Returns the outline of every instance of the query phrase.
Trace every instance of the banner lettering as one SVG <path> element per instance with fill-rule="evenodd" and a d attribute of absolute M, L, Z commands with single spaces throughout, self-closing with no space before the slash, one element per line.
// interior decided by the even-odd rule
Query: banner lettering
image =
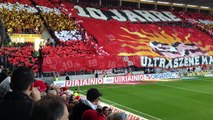
<path fill-rule="evenodd" d="M 127 76 L 118 76 L 114 77 L 100 78 L 84 79 L 76 80 L 71 80 L 55 81 L 54 84 L 58 86 L 64 87 L 65 86 L 69 87 L 80 86 L 94 85 L 105 84 L 129 84 L 144 81 L 157 81 L 167 79 L 175 79 L 180 78 L 180 76 L 179 72 L 168 72 L 166 73 L 147 74 L 143 74 Z"/>
<path fill-rule="evenodd" d="M 168 68 L 172 68 L 187 67 L 203 65 L 212 65 L 213 63 L 213 56 L 201 56 L 191 57 L 187 57 L 175 58 L 168 60 L 165 58 L 160 58 L 158 57 L 154 58 L 150 58 L 145 56 L 141 56 L 141 66 L 144 67 L 153 67 Z"/>
<path fill-rule="evenodd" d="M 76 5 L 73 7 L 78 11 L 77 14 L 78 16 L 83 17 L 91 18 L 103 20 L 116 20 L 122 22 L 128 21 L 135 22 L 161 22 L 159 21 L 168 22 L 172 22 L 170 21 L 176 22 L 181 21 L 181 19 L 177 17 L 170 12 L 162 12 L 154 11 L 136 10 L 131 11 L 129 10 L 120 10 L 110 9 L 106 11 L 107 10 L 102 10 L 94 8 L 92 8 L 88 7 L 84 8 L 80 6 Z"/>

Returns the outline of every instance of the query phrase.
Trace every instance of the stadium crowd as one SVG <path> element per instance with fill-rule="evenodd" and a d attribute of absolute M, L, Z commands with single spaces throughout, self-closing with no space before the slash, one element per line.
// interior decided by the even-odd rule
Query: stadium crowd
<path fill-rule="evenodd" d="M 174 11 L 172 12 L 181 18 L 186 22 L 192 24 L 192 25 L 197 27 L 199 29 L 207 33 L 211 36 L 213 36 L 213 25 L 212 20 L 213 22 L 213 17 L 209 15 L 205 14 L 190 12 L 176 11 Z"/>
<path fill-rule="evenodd" d="M 81 41 L 69 41 L 67 42 L 61 42 L 61 44 L 56 46 L 57 47 L 51 46 L 47 46 L 42 49 L 43 56 L 46 57 L 51 57 L 55 56 L 62 57 L 77 57 L 89 55 L 94 55 L 95 53 L 95 51 L 85 45 L 85 43 Z"/>
<path fill-rule="evenodd" d="M 6 58 L 7 62 L 8 62 L 6 66 L 7 67 L 11 68 L 9 69 L 11 70 L 17 66 L 19 67 L 21 66 L 25 66 L 29 68 L 32 68 L 34 72 L 38 72 L 39 68 L 39 66 L 38 53 L 34 50 L 33 43 L 27 42 L 23 43 L 11 43 L 10 46 L 6 47 L 4 47 L 0 48 L 0 57 L 2 58 Z"/>
<path fill-rule="evenodd" d="M 98 89 L 94 88 L 89 89 L 86 94 L 86 98 L 80 95 L 78 90 L 76 89 L 72 92 L 66 87 L 62 87 L 51 85 L 46 84 L 43 80 L 35 80 L 34 74 L 32 70 L 26 67 L 19 67 L 13 71 L 7 78 L 0 81 L 0 91 L 1 95 L 0 102 L 0 113 L 1 119 L 6 120 L 12 120 L 16 119 L 27 120 L 83 120 L 128 120 L 127 115 L 122 112 L 110 112 L 109 108 L 106 106 L 103 107 L 99 105 L 101 99 L 102 93 Z"/>
<path fill-rule="evenodd" d="M 71 91 L 66 87 L 62 87 L 48 84 L 41 80 L 35 80 L 35 73 L 41 72 L 42 61 L 45 57 L 49 58 L 54 57 L 68 57 L 66 58 L 77 57 L 92 56 L 98 54 L 98 48 L 92 47 L 90 40 L 85 40 L 86 38 L 83 30 L 77 25 L 75 20 L 64 14 L 59 10 L 61 1 L 59 0 L 34 0 L 33 4 L 30 0 L 1 0 L 0 9 L 0 18 L 5 26 L 8 33 L 16 33 L 41 34 L 44 30 L 45 27 L 54 33 L 55 37 L 59 40 L 55 45 L 48 44 L 45 46 L 41 46 L 39 52 L 35 51 L 32 43 L 11 43 L 7 46 L 0 48 L 0 59 L 3 59 L 8 64 L 4 66 L 0 65 L 0 119 L 7 120 L 15 120 L 13 119 L 22 120 L 74 120 L 126 120 L 128 119 L 126 114 L 122 112 L 111 113 L 109 106 L 100 106 L 99 103 L 100 103 L 102 94 L 98 89 L 92 88 L 87 91 L 86 97 L 80 96 L 78 89 Z M 152 23 L 153 25 L 188 27 L 189 23 L 193 26 L 195 26 L 205 31 L 213 36 L 213 24 L 205 24 L 201 20 L 213 20 L 213 18 L 209 16 L 196 13 L 176 12 L 174 13 L 177 14 L 188 23 Z M 153 70 L 146 69 L 145 72 L 150 73 L 155 71 Z M 4 71 L 9 65 L 11 72 Z M 161 43 L 154 43 L 157 47 Z M 194 53 L 198 52 L 196 48 Z M 92 6 L 97 6 L 97 3 Z M 176 46 L 181 46 L 181 43 Z M 107 7 L 103 9 L 109 9 Z M 119 9 L 121 8 L 115 7 Z"/>
<path fill-rule="evenodd" d="M 4 0 L 1 4 L 0 10 L 1 14 L 0 17 L 3 21 L 3 23 L 9 33 L 41 33 L 43 30 L 45 24 L 47 29 L 53 31 L 54 35 L 58 41 L 55 46 L 51 45 L 43 46 L 40 51 L 41 51 L 39 55 L 38 52 L 34 51 L 32 45 L 23 47 L 17 47 L 11 46 L 5 47 L 0 49 L 0 57 L 7 56 L 7 63 L 11 64 L 11 66 L 25 66 L 33 68 L 34 72 L 39 72 L 42 62 L 42 57 L 40 60 L 37 55 L 44 57 L 50 57 L 54 56 L 63 57 L 78 57 L 94 55 L 105 52 L 99 50 L 98 42 L 93 39 L 97 44 L 90 44 L 92 43 L 88 38 L 85 34 L 85 30 L 82 30 L 81 26 L 77 22 L 79 21 L 71 18 L 63 13 L 63 6 L 61 4 L 62 1 L 38 0 L 31 1 L 27 0 L 20 1 L 14 0 Z M 161 26 L 167 26 L 194 27 L 189 25 L 189 23 L 199 27 L 206 31 L 212 36 L 212 24 L 208 24 L 206 25 L 202 22 L 193 22 L 192 18 L 197 21 L 202 20 L 213 20 L 211 16 L 199 14 L 199 13 L 182 12 L 178 12 L 172 11 L 177 15 L 181 17 L 184 21 L 183 22 L 171 23 L 167 22 L 153 23 Z M 111 9 L 111 6 L 104 6 L 106 7 L 101 9 Z M 90 6 L 80 2 L 79 5 L 84 6 Z M 97 2 L 93 2 L 92 7 L 97 6 Z M 126 9 L 125 7 L 122 8 L 117 6 L 117 7 L 113 6 L 117 9 Z M 70 3 L 63 1 L 63 4 Z M 131 9 L 133 8 L 126 8 Z"/>

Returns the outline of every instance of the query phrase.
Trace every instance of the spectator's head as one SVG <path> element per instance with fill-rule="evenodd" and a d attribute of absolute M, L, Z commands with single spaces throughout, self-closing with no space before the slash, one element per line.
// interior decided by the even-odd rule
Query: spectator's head
<path fill-rule="evenodd" d="M 102 113 L 102 106 L 101 105 L 97 105 L 96 111 L 100 113 Z"/>
<path fill-rule="evenodd" d="M 110 109 L 106 106 L 105 105 L 102 109 L 103 114 L 106 116 L 108 116 L 109 112 L 108 109 Z"/>
<path fill-rule="evenodd" d="M 84 112 L 81 118 L 81 120 L 105 120 L 103 116 L 98 112 L 95 110 L 88 110 Z"/>
<path fill-rule="evenodd" d="M 66 106 L 64 102 L 60 97 L 54 96 L 47 96 L 43 98 L 40 101 L 36 102 L 32 110 L 31 116 L 31 120 L 68 120 L 69 114 L 69 113 Z"/>
<path fill-rule="evenodd" d="M 22 92 L 31 91 L 32 89 L 34 80 L 35 80 L 33 71 L 31 69 L 24 67 L 19 67 L 13 71 L 11 77 L 11 81 L 10 85 L 11 89 L 15 92 Z"/>
<path fill-rule="evenodd" d="M 33 87 L 36 87 L 41 94 L 42 97 L 46 96 L 46 91 L 47 87 L 45 83 L 43 82 L 45 81 L 40 80 L 36 80 L 33 85 Z"/>
<path fill-rule="evenodd" d="M 107 120 L 129 120 L 127 114 L 123 112 L 117 112 L 113 113 L 112 112 L 109 116 L 108 114 Z"/>
<path fill-rule="evenodd" d="M 49 91 L 48 91 L 47 95 L 50 96 L 57 96 L 57 92 L 55 90 L 51 90 Z"/>
<path fill-rule="evenodd" d="M 46 83 L 45 85 L 44 81 L 40 80 L 36 80 L 33 85 L 35 87 L 40 91 L 38 92 L 45 92 L 47 88 Z"/>
<path fill-rule="evenodd" d="M 108 110 L 108 115 L 112 113 L 112 109 L 110 107 Z"/>
<path fill-rule="evenodd" d="M 96 105 L 98 105 L 99 101 L 99 97 L 102 96 L 102 93 L 99 92 L 98 89 L 94 88 L 89 89 L 87 92 L 87 96 L 86 94 L 87 100 L 88 100 L 92 103 Z"/>

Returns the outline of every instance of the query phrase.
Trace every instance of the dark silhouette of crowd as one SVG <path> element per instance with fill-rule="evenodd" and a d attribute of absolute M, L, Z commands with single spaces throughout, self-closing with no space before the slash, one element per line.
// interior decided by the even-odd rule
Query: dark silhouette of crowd
<path fill-rule="evenodd" d="M 44 81 L 40 80 L 36 80 L 34 73 L 31 69 L 23 66 L 19 67 L 12 71 L 11 75 L 2 80 L 0 84 L 0 88 L 8 88 L 6 89 L 0 89 L 0 93 L 5 92 L 4 96 L 1 96 L 0 103 L 0 115 L 2 120 L 62 120 L 108 120 L 106 119 L 113 120 L 126 120 L 127 116 L 123 113 L 114 114 L 109 111 L 109 107 L 105 106 L 104 107 L 100 106 L 100 102 L 102 94 L 98 89 L 94 88 L 89 89 L 86 94 L 86 98 L 82 97 L 76 88 L 72 94 L 67 87 L 60 87 L 53 85 L 47 85 Z M 119 115 L 121 117 L 115 117 Z"/>

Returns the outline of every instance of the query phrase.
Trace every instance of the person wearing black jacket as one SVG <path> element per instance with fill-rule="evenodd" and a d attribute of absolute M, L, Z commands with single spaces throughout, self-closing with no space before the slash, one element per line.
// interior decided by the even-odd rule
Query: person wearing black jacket
<path fill-rule="evenodd" d="M 100 98 L 98 97 L 102 96 L 102 93 L 99 92 L 98 89 L 94 88 L 90 88 L 87 92 L 86 99 L 80 99 L 80 102 L 76 105 L 74 107 L 70 117 L 70 120 L 81 120 L 81 118 L 83 114 L 85 111 L 90 109 L 92 110 L 96 110 L 98 105 L 100 101 Z"/>
<path fill-rule="evenodd" d="M 34 74 L 31 69 L 29 69 L 25 67 L 20 67 L 13 71 L 13 72 L 11 76 L 10 88 L 12 89 L 12 92 L 8 92 L 0 103 L 0 119 L 3 120 L 29 120 L 30 118 L 30 114 L 32 107 L 33 101 L 36 101 L 40 99 L 41 97 L 39 91 L 35 88 L 33 86 L 34 78 Z"/>

